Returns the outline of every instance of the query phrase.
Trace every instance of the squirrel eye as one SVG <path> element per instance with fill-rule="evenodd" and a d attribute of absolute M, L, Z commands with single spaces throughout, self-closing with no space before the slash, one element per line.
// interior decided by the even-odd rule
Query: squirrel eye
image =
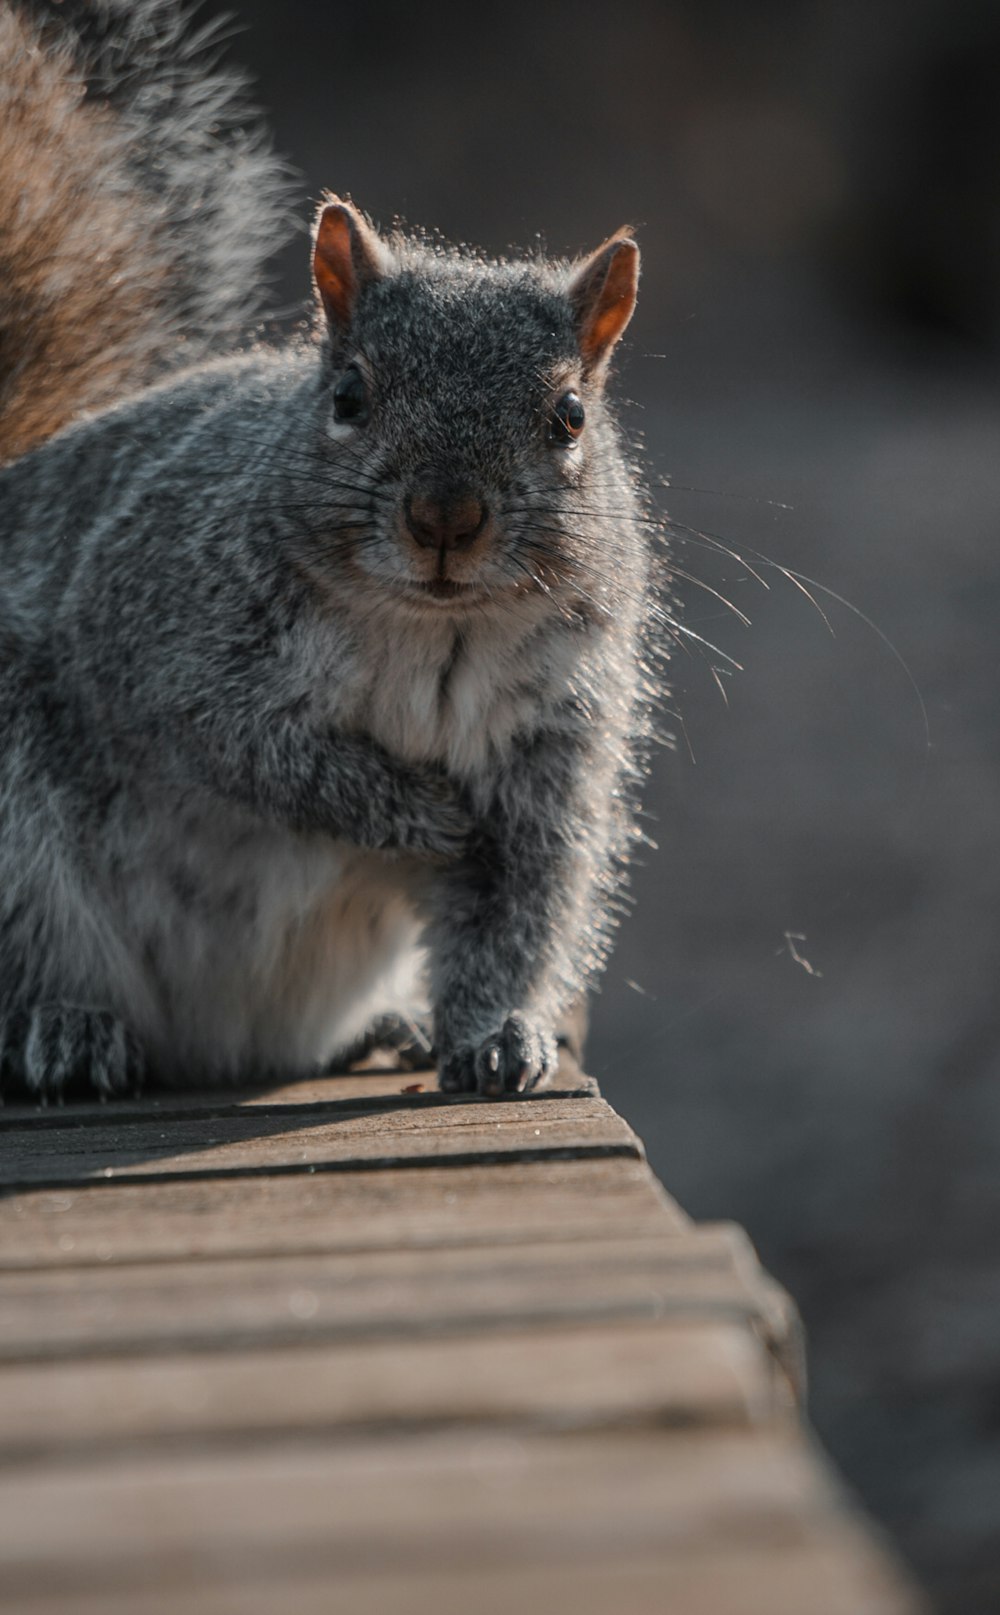
<path fill-rule="evenodd" d="M 334 419 L 338 422 L 360 423 L 367 417 L 368 403 L 367 392 L 364 380 L 359 370 L 354 364 L 344 370 L 333 391 Z"/>
<path fill-rule="evenodd" d="M 582 433 L 585 422 L 585 410 L 579 395 L 573 391 L 569 391 L 560 398 L 554 409 L 550 432 L 551 441 L 566 446 L 572 446 Z"/>

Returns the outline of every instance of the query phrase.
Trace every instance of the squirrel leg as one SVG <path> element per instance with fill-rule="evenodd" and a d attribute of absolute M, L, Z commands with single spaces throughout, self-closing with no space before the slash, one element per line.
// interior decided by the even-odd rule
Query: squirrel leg
<path fill-rule="evenodd" d="M 141 1091 L 145 1071 L 145 1055 L 137 1039 L 111 1011 L 47 1002 L 24 1009 L 9 1009 L 0 1019 L 0 1097 L 43 1104 L 71 1099 L 107 1099 Z"/>
<path fill-rule="evenodd" d="M 602 886 L 610 858 L 611 820 L 603 820 L 593 803 L 612 800 L 611 784 L 602 779 L 600 758 L 591 756 L 575 735 L 542 734 L 507 765 L 493 797 L 481 814 L 481 826 L 469 858 L 438 876 L 435 917 L 429 930 L 440 1087 L 446 1091 L 497 1095 L 522 1093 L 544 1084 L 558 1067 L 558 1033 L 584 986 Z"/>

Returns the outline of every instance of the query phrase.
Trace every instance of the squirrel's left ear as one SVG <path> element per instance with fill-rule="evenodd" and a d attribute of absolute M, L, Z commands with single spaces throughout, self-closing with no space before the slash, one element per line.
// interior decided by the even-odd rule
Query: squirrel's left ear
<path fill-rule="evenodd" d="M 364 285 L 383 276 L 389 267 L 386 253 L 376 232 L 353 205 L 336 197 L 328 197 L 317 218 L 314 239 L 313 271 L 316 285 L 330 325 L 342 335 L 350 328 L 358 295 Z"/>
<path fill-rule="evenodd" d="M 569 287 L 569 297 L 575 313 L 581 353 L 586 372 L 600 371 L 607 363 L 614 347 L 630 320 L 635 307 L 639 270 L 639 249 L 629 233 L 624 230 L 609 239 L 577 268 Z"/>

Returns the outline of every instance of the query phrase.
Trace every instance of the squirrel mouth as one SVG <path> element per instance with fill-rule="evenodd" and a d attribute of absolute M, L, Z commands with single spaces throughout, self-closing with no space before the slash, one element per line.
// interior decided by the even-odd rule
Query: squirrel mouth
<path fill-rule="evenodd" d="M 421 597 L 443 602 L 476 596 L 481 592 L 476 585 L 444 578 L 438 577 L 423 581 L 412 580 L 409 587 Z"/>

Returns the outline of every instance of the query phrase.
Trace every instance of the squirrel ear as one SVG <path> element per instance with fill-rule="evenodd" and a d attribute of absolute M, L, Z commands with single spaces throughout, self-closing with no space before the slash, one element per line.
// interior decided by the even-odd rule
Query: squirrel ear
<path fill-rule="evenodd" d="M 385 275 L 388 266 L 384 249 L 375 231 L 353 205 L 331 196 L 322 207 L 317 219 L 314 241 L 313 274 L 330 325 L 345 332 L 350 326 L 358 293 L 364 285 Z"/>
<path fill-rule="evenodd" d="M 639 269 L 639 249 L 630 234 L 624 230 L 609 239 L 578 267 L 569 287 L 569 297 L 576 315 L 579 342 L 585 368 L 588 372 L 601 369 L 607 362 L 615 345 L 628 323 L 635 307 Z"/>

